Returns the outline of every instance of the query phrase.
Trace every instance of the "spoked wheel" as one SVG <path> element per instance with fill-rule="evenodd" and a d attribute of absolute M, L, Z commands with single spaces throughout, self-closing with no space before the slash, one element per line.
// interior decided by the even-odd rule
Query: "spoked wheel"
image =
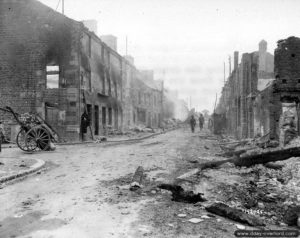
<path fill-rule="evenodd" d="M 40 126 L 36 126 L 38 127 L 34 127 L 27 132 L 26 135 L 25 143 L 31 144 L 31 143 L 35 144 L 36 148 L 44 151 L 49 149 L 51 140 L 49 132 L 44 128 Z"/>
<path fill-rule="evenodd" d="M 24 151 L 29 152 L 30 152 L 34 151 L 37 147 L 36 142 L 29 139 L 28 137 L 26 141 L 26 131 L 23 129 L 21 129 L 17 135 L 16 142 L 19 148 Z"/>

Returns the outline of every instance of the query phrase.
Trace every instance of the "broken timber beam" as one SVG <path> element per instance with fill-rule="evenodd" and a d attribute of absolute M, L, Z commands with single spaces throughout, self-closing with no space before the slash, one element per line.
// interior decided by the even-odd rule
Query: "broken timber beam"
<path fill-rule="evenodd" d="M 273 162 L 285 160 L 290 158 L 300 156 L 300 147 L 279 147 L 275 148 L 261 149 L 251 150 L 246 152 L 235 158 L 234 159 L 233 163 L 237 166 L 244 166 L 248 167 L 257 164 L 264 164 L 269 162 Z"/>
<path fill-rule="evenodd" d="M 251 226 L 265 226 L 264 222 L 259 219 L 253 215 L 247 214 L 242 211 L 242 210 L 230 207 L 225 204 L 221 203 L 215 203 L 210 206 L 206 207 L 206 210 L 217 215 L 225 217 L 235 221 L 250 225 Z"/>

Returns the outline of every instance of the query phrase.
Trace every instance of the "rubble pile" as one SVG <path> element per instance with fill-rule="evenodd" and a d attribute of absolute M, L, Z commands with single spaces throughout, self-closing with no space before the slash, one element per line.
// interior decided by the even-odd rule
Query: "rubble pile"
<path fill-rule="evenodd" d="M 223 194 L 225 203 L 233 207 L 240 209 L 247 213 L 253 214 L 259 218 L 266 220 L 267 223 L 277 225 L 283 224 L 296 225 L 297 221 L 295 218 L 300 216 L 300 212 L 295 215 L 296 208 L 300 207 L 300 162 L 298 158 L 294 158 L 283 162 L 284 164 L 282 170 L 269 169 L 262 165 L 256 165 L 250 168 L 238 168 L 236 167 L 224 168 L 228 173 L 241 175 L 244 179 L 243 183 L 237 185 L 220 184 L 217 189 L 221 190 Z"/>
<path fill-rule="evenodd" d="M 162 123 L 162 127 L 165 129 L 169 129 L 178 128 L 182 122 L 180 120 L 173 118 L 171 119 L 164 119 Z"/>

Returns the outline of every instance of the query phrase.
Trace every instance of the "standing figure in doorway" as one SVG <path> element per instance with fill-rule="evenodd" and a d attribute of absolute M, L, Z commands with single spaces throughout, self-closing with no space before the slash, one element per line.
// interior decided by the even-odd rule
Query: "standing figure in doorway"
<path fill-rule="evenodd" d="M 84 134 L 88 133 L 87 132 L 87 127 L 89 126 L 90 120 L 89 122 L 89 117 L 86 111 L 85 110 L 81 117 L 81 123 L 80 128 L 81 138 L 83 142 L 85 137 Z"/>

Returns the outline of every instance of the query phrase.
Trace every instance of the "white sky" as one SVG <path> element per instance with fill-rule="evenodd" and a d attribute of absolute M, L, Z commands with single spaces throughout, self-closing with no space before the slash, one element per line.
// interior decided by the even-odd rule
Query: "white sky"
<path fill-rule="evenodd" d="M 121 55 L 125 55 L 126 35 L 128 39 L 128 53 L 135 58 L 135 65 L 140 69 L 154 69 L 156 79 L 164 78 L 167 88 L 178 90 L 180 97 L 186 100 L 191 96 L 192 106 L 199 110 L 208 109 L 212 112 L 217 92 L 219 97 L 223 82 L 223 62 L 226 61 L 226 74 L 228 74 L 228 56 L 231 55 L 233 60 L 233 51 L 237 50 L 241 53 L 257 51 L 259 40 L 265 39 L 268 43 L 268 51 L 273 54 L 277 41 L 292 36 L 300 36 L 300 0 L 294 0 L 153 0 L 65 0 L 65 15 L 76 20 L 94 19 L 98 21 L 98 35 L 112 34 L 118 37 L 118 51 Z M 55 9 L 60 0 L 39 0 L 47 5 Z M 62 11 L 60 5 L 57 11 Z"/>

